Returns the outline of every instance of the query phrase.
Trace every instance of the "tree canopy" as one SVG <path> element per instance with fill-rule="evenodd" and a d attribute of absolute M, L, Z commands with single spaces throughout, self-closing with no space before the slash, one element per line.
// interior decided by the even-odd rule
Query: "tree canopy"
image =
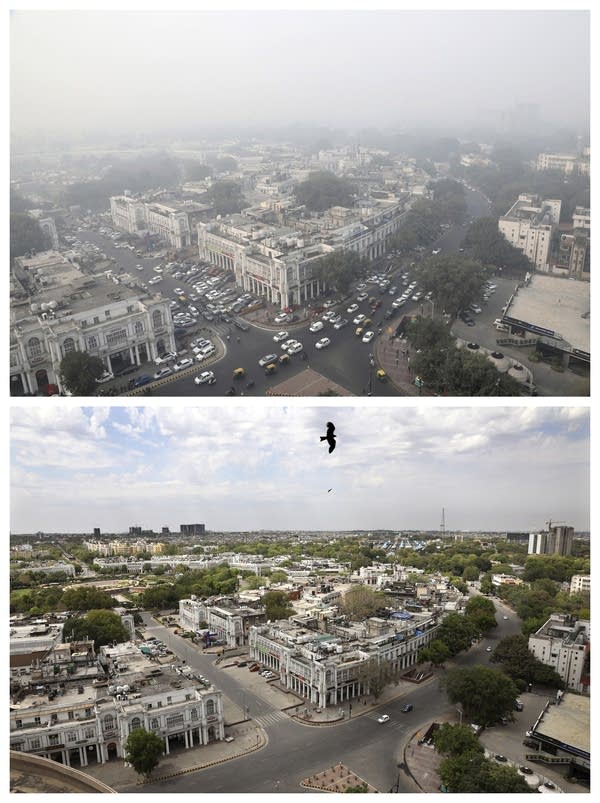
<path fill-rule="evenodd" d="M 514 680 L 559 688 L 564 688 L 564 683 L 556 671 L 550 666 L 544 664 L 532 655 L 528 647 L 528 638 L 519 634 L 504 637 L 496 646 L 491 656 L 491 660 L 502 665 L 502 669 Z"/>
<path fill-rule="evenodd" d="M 339 611 L 353 621 L 360 621 L 366 618 L 374 615 L 383 607 L 387 604 L 385 595 L 361 584 L 355 584 L 344 595 L 339 606 Z"/>
<path fill-rule="evenodd" d="M 294 610 L 287 594 L 282 591 L 273 590 L 267 592 L 262 598 L 262 603 L 265 607 L 265 616 L 272 621 L 277 620 L 286 619 L 294 613 Z"/>
<path fill-rule="evenodd" d="M 23 212 L 15 212 L 10 214 L 10 256 L 11 262 L 15 257 L 22 256 L 31 251 L 37 252 L 47 250 L 50 245 L 47 237 L 36 220 Z"/>
<path fill-rule="evenodd" d="M 518 690 L 513 681 L 502 671 L 481 665 L 476 665 L 472 667 L 462 667 L 449 670 L 443 681 L 448 697 L 453 704 L 460 703 L 468 720 L 477 724 L 484 725 L 497 722 L 502 717 L 514 711 L 514 702 L 518 694 Z"/>
<path fill-rule="evenodd" d="M 214 182 L 207 192 L 207 198 L 214 206 L 216 213 L 220 215 L 227 215 L 240 212 L 247 204 L 246 200 L 242 193 L 240 183 L 228 179 Z"/>
<path fill-rule="evenodd" d="M 86 616 L 80 617 L 75 616 L 68 618 L 63 627 L 63 638 L 65 642 L 72 640 L 93 639 L 96 649 L 104 645 L 114 643 L 121 643 L 129 639 L 129 633 L 122 623 L 119 615 L 110 610 L 90 610 Z"/>
<path fill-rule="evenodd" d="M 482 752 L 470 751 L 465 753 L 455 755 L 443 760 L 438 769 L 439 776 L 449 792 L 456 793 L 523 793 L 532 792 L 523 776 L 518 773 L 517 769 L 511 766 L 504 766 L 490 759 L 485 758 Z"/>
<path fill-rule="evenodd" d="M 458 725 L 444 722 L 435 733 L 434 738 L 434 744 L 436 751 L 444 755 L 451 757 L 470 752 L 483 753 L 484 749 L 473 730 L 469 725 L 458 724 Z"/>
<path fill-rule="evenodd" d="M 365 268 L 367 263 L 353 251 L 336 250 L 314 261 L 312 267 L 313 276 L 330 287 L 342 294 L 346 294 L 353 280 L 357 278 Z"/>
<path fill-rule="evenodd" d="M 98 388 L 97 380 L 105 370 L 104 364 L 100 358 L 81 351 L 75 350 L 66 353 L 59 365 L 59 371 L 64 387 L 74 396 L 89 396 L 94 395 Z"/>
<path fill-rule="evenodd" d="M 356 189 L 350 182 L 345 179 L 337 177 L 334 173 L 327 171 L 317 171 L 311 173 L 306 180 L 296 185 L 295 192 L 298 203 L 306 206 L 310 211 L 321 212 L 334 206 L 350 207 L 354 205 L 354 196 Z"/>
<path fill-rule="evenodd" d="M 148 777 L 156 766 L 157 766 L 164 751 L 164 741 L 157 734 L 147 731 L 143 728 L 136 728 L 129 735 L 125 744 L 125 760 L 130 763 L 138 774 Z"/>
<path fill-rule="evenodd" d="M 443 310 L 454 316 L 480 296 L 481 286 L 489 274 L 482 262 L 465 257 L 460 254 L 449 254 L 429 257 L 416 265 L 414 270 L 416 279 L 424 290 L 432 292 L 432 297 L 438 310 Z"/>

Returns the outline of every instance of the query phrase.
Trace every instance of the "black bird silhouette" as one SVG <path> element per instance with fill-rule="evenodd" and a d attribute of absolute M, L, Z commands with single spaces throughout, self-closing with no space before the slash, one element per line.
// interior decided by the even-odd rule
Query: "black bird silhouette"
<path fill-rule="evenodd" d="M 332 422 L 327 422 L 327 432 L 326 436 L 320 436 L 320 440 L 322 441 L 326 440 L 329 444 L 329 453 L 332 453 L 336 446 L 336 437 L 334 433 L 335 427 Z"/>

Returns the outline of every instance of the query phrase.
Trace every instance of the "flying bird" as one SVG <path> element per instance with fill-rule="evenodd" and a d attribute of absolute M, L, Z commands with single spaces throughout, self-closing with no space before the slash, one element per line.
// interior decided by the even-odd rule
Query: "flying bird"
<path fill-rule="evenodd" d="M 320 440 L 321 442 L 325 440 L 329 443 L 329 453 L 332 453 L 336 446 L 336 437 L 334 433 L 335 427 L 332 422 L 327 422 L 327 432 L 326 436 L 320 436 Z"/>

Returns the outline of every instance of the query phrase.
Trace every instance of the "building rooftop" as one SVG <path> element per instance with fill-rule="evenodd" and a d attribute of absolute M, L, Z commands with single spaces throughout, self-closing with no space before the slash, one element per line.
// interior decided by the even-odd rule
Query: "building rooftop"
<path fill-rule="evenodd" d="M 553 331 L 575 348 L 590 353 L 590 287 L 589 283 L 555 276 L 536 274 L 532 276 L 528 286 L 519 288 L 507 312 L 507 317 L 519 320 Z"/>
<path fill-rule="evenodd" d="M 558 705 L 549 705 L 536 725 L 535 733 L 547 737 L 588 754 L 590 753 L 590 701 L 588 697 L 565 693 Z"/>

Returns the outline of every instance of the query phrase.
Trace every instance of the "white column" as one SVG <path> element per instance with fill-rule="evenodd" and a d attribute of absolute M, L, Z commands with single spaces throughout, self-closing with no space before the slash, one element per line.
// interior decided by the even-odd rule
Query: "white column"
<path fill-rule="evenodd" d="M 166 736 L 164 737 L 165 745 L 165 754 L 168 755 L 170 754 L 168 736 Z"/>

